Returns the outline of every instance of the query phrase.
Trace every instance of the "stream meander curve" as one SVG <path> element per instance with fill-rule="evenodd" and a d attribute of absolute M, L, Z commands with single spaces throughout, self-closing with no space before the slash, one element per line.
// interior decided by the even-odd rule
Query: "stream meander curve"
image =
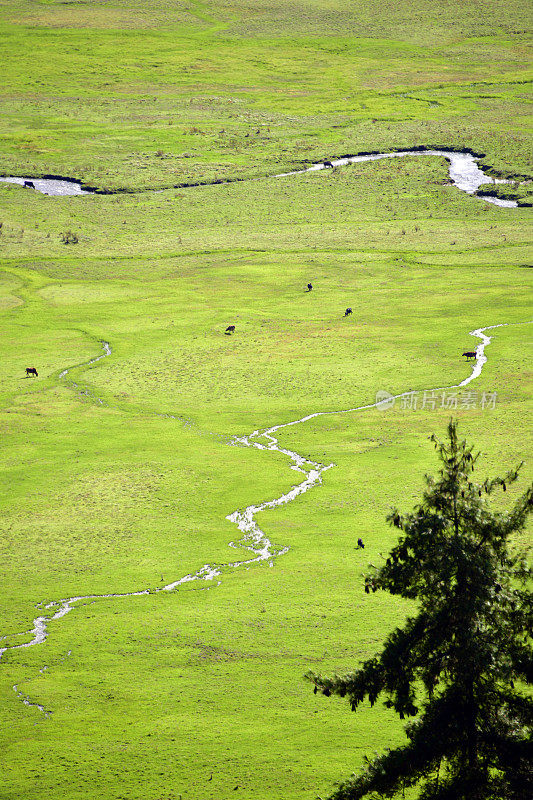
<path fill-rule="evenodd" d="M 237 542 L 229 542 L 229 546 L 243 548 L 251 552 L 251 557 L 241 561 L 232 561 L 222 564 L 205 564 L 195 572 L 186 574 L 162 587 L 146 588 L 131 592 L 81 595 L 48 602 L 42 601 L 35 606 L 41 613 L 33 621 L 33 628 L 17 634 L 0 637 L 0 641 L 21 636 L 32 636 L 30 640 L 22 643 L 0 647 L 0 662 L 5 652 L 33 646 L 45 642 L 48 636 L 48 624 L 63 618 L 79 604 L 84 605 L 103 599 L 125 598 L 174 591 L 184 584 L 196 581 L 210 582 L 221 577 L 223 571 L 267 561 L 272 568 L 274 558 L 288 552 L 289 547 L 273 545 L 255 521 L 255 516 L 261 511 L 287 504 L 316 485 L 322 483 L 322 473 L 336 465 L 314 462 L 295 452 L 279 446 L 275 433 L 282 429 L 304 423 L 316 417 L 350 413 L 383 407 L 383 400 L 343 410 L 318 411 L 292 421 L 272 426 L 262 431 L 258 429 L 246 436 L 233 438 L 228 444 L 236 446 L 240 445 L 284 454 L 293 462 L 289 468 L 304 475 L 304 479 L 279 497 L 262 503 L 249 505 L 243 510 L 238 509 L 225 518 L 235 524 L 243 537 Z M 466 386 L 480 375 L 487 358 L 484 351 L 492 339 L 484 332 L 501 327 L 521 323 L 503 323 L 476 329 L 469 334 L 481 340 L 476 349 L 477 358 L 470 375 L 458 384 L 425 390 L 431 392 Z M 13 688 L 17 696 L 25 705 L 35 707 L 47 716 L 51 714 L 40 704 L 32 701 L 15 684 Z M 80 366 L 89 366 L 110 355 L 112 351 L 108 342 L 102 341 L 103 353 Z M 386 402 L 411 395 L 413 389 L 394 395 L 388 395 Z M 59 375 L 60 380 L 66 377 L 71 368 L 66 368 Z M 102 403 L 99 398 L 93 397 L 97 402 Z"/>
<path fill-rule="evenodd" d="M 466 193 L 472 195 L 483 185 L 511 183 L 511 179 L 493 178 L 483 172 L 478 165 L 479 157 L 472 153 L 441 149 L 417 149 L 368 154 L 364 153 L 318 162 L 306 168 L 276 174 L 269 177 L 279 178 L 319 171 L 324 169 L 357 163 L 411 156 L 432 156 L 444 158 L 448 161 L 450 180 L 457 188 Z M 60 178 L 0 177 L 0 182 L 14 183 L 24 186 L 25 182 L 32 182 L 34 190 L 48 195 L 59 196 L 81 195 L 98 193 L 111 194 L 118 193 L 89 187 L 76 179 Z M 258 178 L 237 178 L 239 179 L 218 180 L 195 184 L 191 183 L 183 183 L 169 188 L 186 188 L 252 180 Z M 477 195 L 481 199 L 501 207 L 518 208 L 518 202 L 485 195 Z M 144 191 L 165 191 L 163 189 Z"/>

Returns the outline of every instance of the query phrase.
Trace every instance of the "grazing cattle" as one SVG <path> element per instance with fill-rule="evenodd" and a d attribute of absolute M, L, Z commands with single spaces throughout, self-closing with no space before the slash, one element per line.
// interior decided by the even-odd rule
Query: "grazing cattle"
<path fill-rule="evenodd" d="M 31 375 L 37 377 L 38 377 L 38 373 L 35 367 L 30 367 L 25 369 L 27 378 L 28 377 Z"/>
<path fill-rule="evenodd" d="M 347 316 L 352 314 L 352 307 L 351 309 L 350 307 L 345 310 L 344 316 L 347 317 Z"/>
<path fill-rule="evenodd" d="M 467 361 L 471 359 L 477 359 L 477 352 L 475 351 L 467 351 L 462 354 L 462 355 L 467 357 Z"/>
<path fill-rule="evenodd" d="M 308 283 L 307 286 L 307 290 L 310 291 L 314 288 L 313 287 L 311 283 Z"/>
<path fill-rule="evenodd" d="M 358 538 L 357 543 L 358 550 L 359 549 L 364 549 L 365 545 L 364 544 L 362 538 Z"/>
<path fill-rule="evenodd" d="M 333 163 L 329 160 L 325 160 L 323 163 L 324 167 L 327 168 L 332 168 L 334 167 Z"/>
<path fill-rule="evenodd" d="M 225 333 L 227 335 L 231 335 L 235 330 L 235 325 L 230 325 L 226 328 Z"/>
<path fill-rule="evenodd" d="M 34 185 L 33 181 L 29 180 L 25 180 L 23 186 L 25 188 L 30 188 L 35 189 L 35 185 Z"/>

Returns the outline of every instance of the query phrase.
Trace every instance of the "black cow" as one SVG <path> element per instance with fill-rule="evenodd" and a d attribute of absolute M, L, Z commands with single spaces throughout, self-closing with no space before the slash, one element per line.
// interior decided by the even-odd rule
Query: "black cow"
<path fill-rule="evenodd" d="M 23 186 L 25 188 L 30 188 L 35 189 L 35 185 L 34 185 L 33 181 L 29 180 L 25 180 Z"/>
<path fill-rule="evenodd" d="M 28 377 L 31 375 L 37 377 L 38 377 L 38 373 L 35 367 L 29 367 L 25 369 L 26 373 L 26 377 Z"/>
<path fill-rule="evenodd" d="M 329 160 L 325 160 L 323 163 L 324 167 L 327 168 L 332 168 L 334 167 L 333 163 Z"/>
<path fill-rule="evenodd" d="M 352 308 L 350 307 L 345 310 L 344 316 L 347 317 L 347 316 L 352 314 Z"/>
<path fill-rule="evenodd" d="M 477 359 L 477 352 L 475 351 L 467 351 L 462 354 L 462 355 L 467 357 L 467 361 L 471 359 Z"/>
<path fill-rule="evenodd" d="M 307 290 L 310 291 L 314 288 L 313 287 L 311 283 L 308 283 L 307 286 Z"/>
<path fill-rule="evenodd" d="M 235 330 L 235 325 L 230 325 L 226 328 L 225 333 L 227 335 L 231 335 Z"/>

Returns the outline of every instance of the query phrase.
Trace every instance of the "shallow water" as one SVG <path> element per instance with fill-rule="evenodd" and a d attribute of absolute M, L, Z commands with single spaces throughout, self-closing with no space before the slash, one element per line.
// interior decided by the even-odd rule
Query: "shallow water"
<path fill-rule="evenodd" d="M 23 186 L 25 181 L 29 181 L 33 182 L 35 190 L 46 195 L 61 196 L 88 194 L 93 192 L 82 189 L 80 183 L 72 180 L 23 177 L 0 177 L 1 182 L 13 183 Z"/>
<path fill-rule="evenodd" d="M 505 179 L 496 179 L 484 174 L 477 163 L 479 159 L 471 154 L 444 150 L 408 150 L 395 152 L 352 156 L 336 159 L 329 162 L 334 166 L 343 166 L 355 163 L 410 156 L 436 156 L 445 158 L 449 163 L 449 175 L 452 182 L 457 188 L 468 194 L 474 194 L 482 185 L 492 185 L 512 182 Z M 0 177 L 0 181 L 23 185 L 25 180 L 34 182 L 35 190 L 48 195 L 59 196 L 90 194 L 96 193 L 91 190 L 81 188 L 80 181 L 38 178 L 8 177 Z M 284 177 L 328 169 L 323 162 L 318 162 L 306 168 L 278 174 L 272 177 Z M 501 207 L 512 208 L 518 207 L 518 203 L 513 200 L 506 200 L 495 197 L 480 196 L 480 199 Z M 165 190 L 155 190 L 160 192 Z"/>
<path fill-rule="evenodd" d="M 516 201 L 503 199 L 498 198 L 490 196 L 480 195 L 480 198 L 487 202 L 492 203 L 498 206 L 503 207 L 514 208 L 518 207 L 518 203 Z"/>
<path fill-rule="evenodd" d="M 512 182 L 505 179 L 496 179 L 484 174 L 477 163 L 479 159 L 471 154 L 444 150 L 423 150 L 419 151 L 403 151 L 353 156 L 332 160 L 331 163 L 334 167 L 357 163 L 410 156 L 436 156 L 446 158 L 449 163 L 449 175 L 452 182 L 457 188 L 468 194 L 474 194 L 482 185 L 491 185 Z M 329 168 L 321 162 L 314 164 L 308 168 L 279 174 L 275 177 L 281 177 L 315 171 Z M 518 207 L 518 202 L 485 196 L 479 198 L 502 207 Z"/>
<path fill-rule="evenodd" d="M 23 649 L 44 643 L 48 637 L 48 627 L 50 623 L 62 618 L 77 607 L 103 599 L 121 599 L 174 591 L 184 584 L 191 582 L 207 582 L 217 586 L 225 571 L 238 568 L 248 568 L 252 565 L 265 561 L 272 567 L 275 558 L 288 552 L 288 547 L 274 545 L 256 522 L 255 516 L 264 510 L 285 505 L 322 482 L 322 473 L 336 465 L 314 462 L 294 451 L 281 447 L 275 435 L 279 430 L 301 424 L 317 417 L 350 413 L 382 407 L 382 401 L 378 401 L 349 409 L 330 411 L 318 411 L 289 422 L 272 426 L 262 431 L 256 430 L 247 436 L 235 437 L 229 444 L 256 448 L 265 451 L 274 451 L 290 457 L 291 469 L 303 475 L 305 480 L 292 486 L 289 491 L 274 499 L 250 505 L 244 509 L 239 509 L 225 517 L 235 525 L 243 537 L 237 542 L 229 542 L 230 546 L 250 551 L 251 557 L 246 559 L 215 564 L 205 564 L 195 572 L 183 575 L 164 585 L 155 587 L 145 587 L 132 592 L 81 595 L 37 604 L 40 613 L 34 618 L 32 628 L 10 636 L 10 640 L 20 636 L 28 640 L 17 644 L 0 645 L 0 662 L 5 651 Z M 482 340 L 476 349 L 476 361 L 470 374 L 460 383 L 451 387 L 441 387 L 429 391 L 438 391 L 444 388 L 457 388 L 465 386 L 480 375 L 487 360 L 484 349 L 492 340 L 484 331 L 506 326 L 505 323 L 473 330 L 470 335 Z M 111 355 L 111 348 L 108 342 L 101 341 L 103 352 L 83 365 L 89 366 Z M 36 707 L 45 714 L 49 713 L 38 703 L 32 701 L 15 686 L 14 690 L 19 698 L 27 705 Z M 412 393 L 408 391 L 395 395 L 388 395 L 388 399 L 398 399 Z M 65 368 L 59 375 L 59 379 L 64 379 L 72 368 Z"/>

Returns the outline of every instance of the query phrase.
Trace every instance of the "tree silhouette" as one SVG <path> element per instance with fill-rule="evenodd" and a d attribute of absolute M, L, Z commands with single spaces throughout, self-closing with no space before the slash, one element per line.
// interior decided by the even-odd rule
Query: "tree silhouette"
<path fill-rule="evenodd" d="M 331 796 L 332 800 L 357 800 L 366 796 L 391 797 L 408 787 L 419 786 L 418 800 L 525 800 L 533 797 L 531 730 L 533 703 L 525 690 L 533 675 L 533 654 L 531 649 L 532 595 L 526 588 L 530 574 L 523 554 L 513 554 L 508 546 L 511 535 L 522 530 L 533 505 L 533 486 L 528 489 L 507 513 L 490 510 L 486 496 L 515 482 L 521 465 L 503 476 L 477 484 L 470 480 L 479 454 L 457 437 L 456 422 L 450 421 L 447 441 L 442 443 L 432 436 L 442 466 L 437 479 L 426 476 L 427 487 L 420 504 L 404 516 L 394 509 L 387 519 L 402 532 L 386 563 L 365 579 L 365 591 L 383 590 L 418 601 L 419 613 L 389 635 L 380 654 L 364 662 L 356 672 L 340 677 L 307 676 L 315 685 L 315 691 L 347 697 L 354 712 L 366 696 L 372 706 L 380 695 L 401 718 L 413 717 L 406 727 L 408 743 L 367 762 L 363 772 L 341 784 Z"/>

